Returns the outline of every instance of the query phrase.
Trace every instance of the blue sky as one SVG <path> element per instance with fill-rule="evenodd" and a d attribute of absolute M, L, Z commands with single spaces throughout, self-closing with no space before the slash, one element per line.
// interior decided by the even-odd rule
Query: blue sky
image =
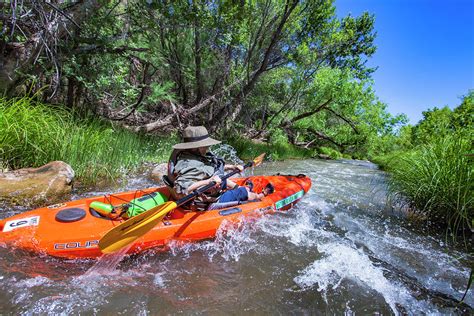
<path fill-rule="evenodd" d="M 467 94 L 469 89 L 474 89 L 474 0 L 335 0 L 338 17 L 349 15 L 358 16 L 365 11 L 375 14 L 376 43 L 377 53 L 368 61 L 369 66 L 379 66 L 374 75 L 376 93 L 383 102 L 387 103 L 389 112 L 393 114 L 404 113 L 409 117 L 411 124 L 416 124 L 422 117 L 422 112 L 428 108 L 448 106 L 453 108 L 461 103 L 460 96 Z"/>

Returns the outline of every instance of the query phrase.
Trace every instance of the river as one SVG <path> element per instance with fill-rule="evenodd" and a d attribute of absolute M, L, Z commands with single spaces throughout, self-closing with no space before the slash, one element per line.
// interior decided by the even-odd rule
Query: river
<path fill-rule="evenodd" d="M 118 263 L 109 262 L 96 265 L 95 261 L 70 261 L 34 255 L 0 247 L 0 314 L 155 314 L 370 314 L 474 314 L 474 296 L 471 288 L 463 304 L 456 303 L 464 295 L 474 254 L 446 241 L 444 234 L 437 234 L 409 223 L 387 196 L 386 175 L 371 163 L 359 161 L 337 161 L 305 160 L 301 161 L 268 162 L 253 171 L 257 174 L 306 174 L 312 178 L 313 187 L 298 205 L 289 211 L 267 216 L 257 220 L 246 220 L 239 224 L 224 224 L 216 239 L 192 244 L 174 244 L 167 253 L 150 252 L 125 258 Z M 146 187 L 154 185 L 138 176 L 132 178 L 122 190 Z M 0 212 L 1 218 L 17 213 L 18 209 L 10 208 Z M 106 192 L 90 192 L 85 195 L 98 195 Z"/>

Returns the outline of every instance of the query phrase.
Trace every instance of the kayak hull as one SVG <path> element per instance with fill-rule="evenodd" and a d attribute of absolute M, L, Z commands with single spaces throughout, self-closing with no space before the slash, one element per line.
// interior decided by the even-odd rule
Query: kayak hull
<path fill-rule="evenodd" d="M 126 203 L 134 199 L 148 196 L 154 192 L 159 192 L 169 198 L 170 193 L 167 187 L 157 187 L 77 200 L 48 206 L 23 213 L 0 221 L 0 246 L 12 248 L 17 248 L 41 254 L 70 259 L 83 258 L 95 258 L 103 256 L 97 244 L 107 231 L 124 222 L 124 219 L 112 219 L 102 216 L 90 208 L 90 204 L 95 201 L 106 203 L 116 206 Z M 193 212 L 180 207 L 173 211 L 150 231 L 135 241 L 127 250 L 128 254 L 138 253 L 151 248 L 166 249 L 168 244 L 173 241 L 191 242 L 215 237 L 216 232 L 224 220 L 237 222 L 244 216 L 258 217 L 268 213 L 288 209 L 300 200 L 311 187 L 311 180 L 306 176 L 278 175 L 274 176 L 258 176 L 246 178 L 232 179 L 239 184 L 243 184 L 247 179 L 251 179 L 254 184 L 254 192 L 260 192 L 264 186 L 270 182 L 275 186 L 275 192 L 258 201 L 254 201 L 221 209 L 198 212 Z"/>

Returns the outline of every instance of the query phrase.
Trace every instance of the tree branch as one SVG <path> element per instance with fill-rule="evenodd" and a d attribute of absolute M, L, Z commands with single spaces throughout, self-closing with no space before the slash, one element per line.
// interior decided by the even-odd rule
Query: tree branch
<path fill-rule="evenodd" d="M 72 23 L 78 28 L 80 28 L 80 26 L 67 14 L 62 10 L 53 4 L 47 1 L 44 2 L 44 3 L 51 7 L 62 15 Z"/>
<path fill-rule="evenodd" d="M 359 135 L 360 133 L 353 122 L 350 120 L 337 113 L 331 109 L 329 108 L 325 108 L 325 110 L 326 110 L 333 114 L 344 121 L 349 124 L 354 131 L 355 133 Z"/>
<path fill-rule="evenodd" d="M 316 138 L 322 139 L 328 141 L 342 149 L 344 146 L 344 145 L 335 141 L 335 140 L 323 133 L 315 130 L 316 129 L 310 128 L 309 128 L 306 130 L 312 133 L 318 137 Z"/>
<path fill-rule="evenodd" d="M 138 99 L 137 100 L 133 106 L 130 112 L 122 117 L 118 118 L 109 118 L 109 120 L 115 121 L 119 121 L 124 120 L 134 113 L 143 100 L 146 90 L 149 86 L 146 84 L 147 78 L 147 74 L 149 66 L 148 62 L 146 65 L 145 63 L 145 68 L 143 74 L 142 85 L 141 92 Z"/>
<path fill-rule="evenodd" d="M 289 125 L 293 125 L 296 122 L 300 120 L 313 115 L 319 112 L 325 108 L 332 102 L 332 97 L 325 102 L 317 107 L 313 110 L 308 112 L 303 113 L 295 117 L 289 121 Z"/>

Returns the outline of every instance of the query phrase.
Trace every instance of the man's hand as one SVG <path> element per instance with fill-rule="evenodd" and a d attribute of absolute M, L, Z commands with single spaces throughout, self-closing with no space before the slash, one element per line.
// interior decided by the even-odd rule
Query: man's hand
<path fill-rule="evenodd" d="M 242 165 L 234 165 L 234 169 L 239 171 L 239 173 L 243 172 L 244 168 Z"/>
<path fill-rule="evenodd" d="M 236 170 L 240 172 L 238 173 L 242 173 L 244 169 L 245 168 L 241 165 L 236 165 L 228 164 L 230 165 L 225 165 L 224 170 L 226 171 L 233 170 L 231 171 Z"/>
<path fill-rule="evenodd" d="M 215 182 L 217 184 L 215 185 L 220 185 L 222 182 L 221 178 L 217 175 L 214 176 L 208 179 L 209 182 L 207 183 L 210 184 L 211 182 Z"/>

